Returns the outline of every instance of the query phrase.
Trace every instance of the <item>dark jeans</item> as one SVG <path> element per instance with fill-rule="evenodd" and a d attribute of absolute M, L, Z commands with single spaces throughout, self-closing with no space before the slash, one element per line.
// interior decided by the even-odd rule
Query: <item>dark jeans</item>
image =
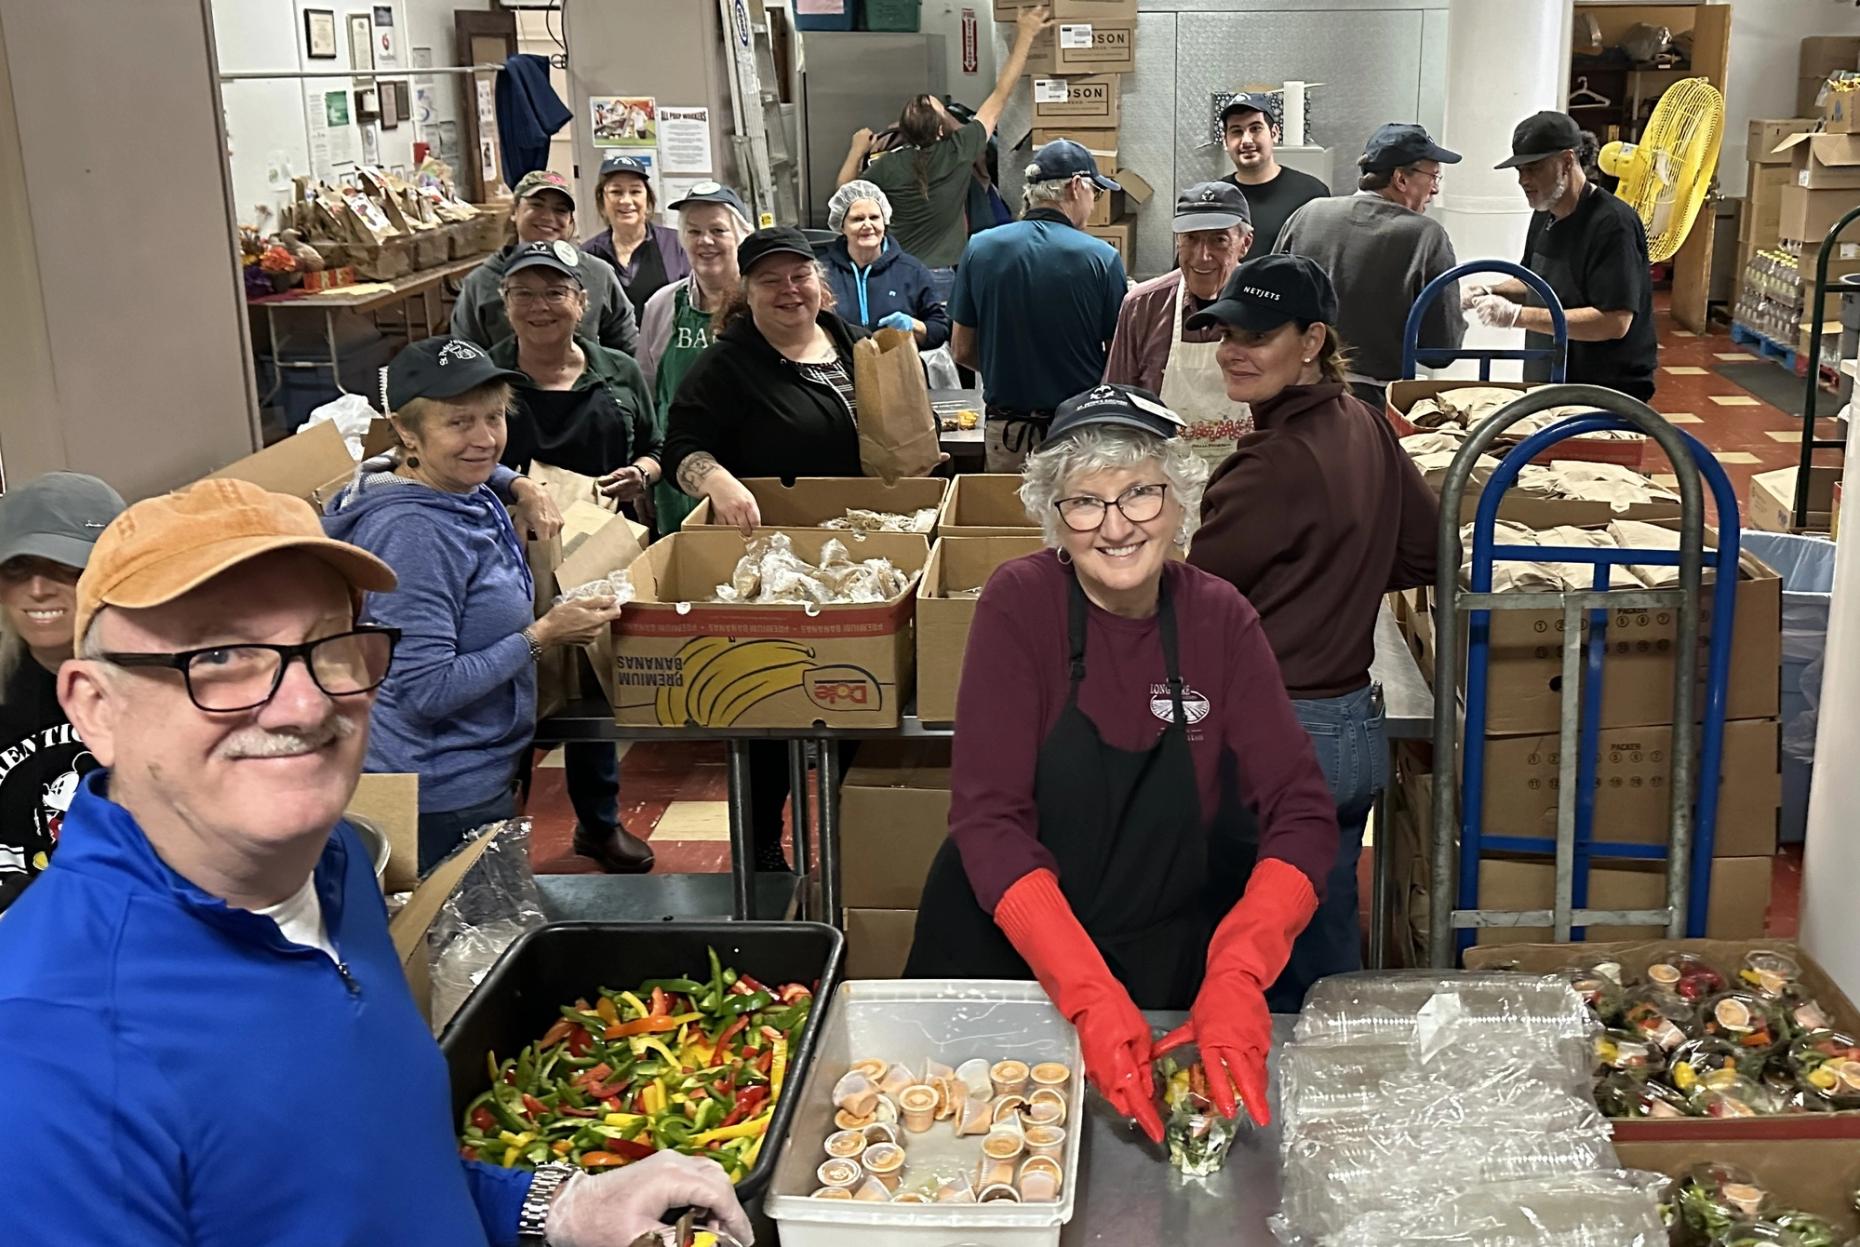
<path fill-rule="evenodd" d="M 613 831 L 618 825 L 619 764 L 615 745 L 611 742 L 583 741 L 564 744 L 564 776 L 567 793 L 581 829 L 597 839 Z"/>
<path fill-rule="evenodd" d="M 759 870 L 776 872 L 790 869 L 781 850 L 784 811 L 790 794 L 788 743 L 784 741 L 761 741 L 748 744 L 749 810 L 756 866 Z M 857 750 L 857 742 L 842 742 L 838 747 L 839 775 L 842 780 Z"/>
<path fill-rule="evenodd" d="M 418 869 L 422 877 L 430 872 L 457 846 L 467 833 L 486 824 L 514 818 L 516 811 L 516 792 L 512 789 L 485 803 L 452 811 L 421 812 L 418 824 Z"/>
<path fill-rule="evenodd" d="M 1298 1013 L 1308 989 L 1319 977 L 1362 969 L 1362 948 L 1357 871 L 1366 823 L 1377 793 L 1387 784 L 1388 751 L 1380 687 L 1374 684 L 1344 696 L 1321 700 L 1293 700 L 1294 711 L 1309 735 L 1337 808 L 1340 837 L 1338 856 L 1328 876 L 1317 913 L 1295 942 L 1287 968 L 1267 995 L 1273 1012 Z"/>

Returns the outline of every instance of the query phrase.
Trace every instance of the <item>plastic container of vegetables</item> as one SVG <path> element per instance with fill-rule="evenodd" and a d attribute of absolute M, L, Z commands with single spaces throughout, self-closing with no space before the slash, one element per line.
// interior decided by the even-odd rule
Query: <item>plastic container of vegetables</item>
<path fill-rule="evenodd" d="M 488 1086 L 487 1054 L 508 1060 L 538 1042 L 578 999 L 592 999 L 601 988 L 636 993 L 656 981 L 669 982 L 684 974 L 700 992 L 709 992 L 710 952 L 716 951 L 720 965 L 769 987 L 796 982 L 814 988 L 814 1004 L 788 1048 L 783 1090 L 774 1096 L 765 1142 L 736 1186 L 741 1199 L 760 1193 L 774 1170 L 777 1148 L 794 1116 L 797 1090 L 814 1057 L 825 1004 L 839 980 L 844 951 L 844 935 L 824 923 L 678 922 L 642 923 L 570 922 L 551 924 L 528 933 L 505 951 L 438 1039 L 448 1064 L 455 1115 L 461 1115 Z M 732 991 L 738 1001 L 753 998 Z M 770 1009 L 787 1007 L 776 999 Z"/>
<path fill-rule="evenodd" d="M 1691 1234 L 1708 1242 L 1734 1225 L 1761 1217 L 1771 1208 L 1771 1197 L 1750 1172 L 1738 1166 L 1715 1162 L 1692 1165 L 1678 1187 L 1675 1200 L 1680 1217 Z"/>
<path fill-rule="evenodd" d="M 1724 991 L 1730 986 L 1723 972 L 1699 956 L 1676 949 L 1669 949 L 1657 954 L 1646 968 L 1645 976 L 1648 983 L 1693 1004 Z"/>
<path fill-rule="evenodd" d="M 1770 1221 L 1737 1222 L 1711 1240 L 1711 1247 L 1803 1247 L 1801 1238 L 1793 1232 Z"/>
<path fill-rule="evenodd" d="M 1839 1110 L 1860 1109 L 1860 1045 L 1852 1035 L 1834 1030 L 1819 1030 L 1802 1035 L 1789 1045 L 1786 1061 L 1801 1089 Z"/>
<path fill-rule="evenodd" d="M 1775 1003 L 1754 992 L 1734 989 L 1712 997 L 1700 1006 L 1700 1026 L 1703 1033 L 1723 1039 L 1745 1052 L 1768 1055 L 1786 1040 L 1781 1012 Z"/>
<path fill-rule="evenodd" d="M 1669 1054 L 1688 1040 L 1700 1034 L 1698 1016 L 1692 1005 L 1662 988 L 1643 987 L 1630 990 L 1623 999 L 1623 1028 L 1642 1035 Z"/>

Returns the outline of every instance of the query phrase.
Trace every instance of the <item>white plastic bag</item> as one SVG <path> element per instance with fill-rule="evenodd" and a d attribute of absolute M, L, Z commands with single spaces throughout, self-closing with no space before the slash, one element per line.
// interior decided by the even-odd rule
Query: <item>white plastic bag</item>
<path fill-rule="evenodd" d="M 933 390 L 954 390 L 962 388 L 957 366 L 948 348 L 944 346 L 920 353 L 920 357 L 925 368 L 929 388 Z"/>
<path fill-rule="evenodd" d="M 372 422 L 379 414 L 362 396 L 346 392 L 336 399 L 313 410 L 310 416 L 296 431 L 300 433 L 319 423 L 334 422 L 338 431 L 343 437 L 353 458 L 359 461 L 362 456 L 364 438 Z"/>

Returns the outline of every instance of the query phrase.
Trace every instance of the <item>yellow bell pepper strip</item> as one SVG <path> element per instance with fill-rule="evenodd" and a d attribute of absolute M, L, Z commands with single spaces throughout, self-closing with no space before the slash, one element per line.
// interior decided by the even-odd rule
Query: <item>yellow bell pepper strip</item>
<path fill-rule="evenodd" d="M 603 994 L 595 1006 L 595 1013 L 605 1022 L 612 1024 L 618 1021 L 618 1011 L 612 999 Z"/>
<path fill-rule="evenodd" d="M 748 1121 L 727 1127 L 723 1127 L 693 1136 L 689 1143 L 695 1146 L 703 1146 L 716 1141 L 741 1138 L 753 1138 L 765 1133 L 772 1119 L 773 1108 L 767 1112 Z"/>
<path fill-rule="evenodd" d="M 774 1054 L 771 1069 L 771 1099 L 778 1097 L 782 1089 L 788 1058 L 787 1042 L 784 1036 L 776 1035 L 772 1040 Z"/>
<path fill-rule="evenodd" d="M 623 991 L 618 994 L 619 998 L 635 1010 L 636 1015 L 642 1018 L 650 1016 L 651 1012 L 643 1002 L 636 995 L 629 991 Z"/>
<path fill-rule="evenodd" d="M 622 1113 L 607 1113 L 603 1119 L 605 1125 L 623 1129 L 646 1120 L 645 1115 Z"/>

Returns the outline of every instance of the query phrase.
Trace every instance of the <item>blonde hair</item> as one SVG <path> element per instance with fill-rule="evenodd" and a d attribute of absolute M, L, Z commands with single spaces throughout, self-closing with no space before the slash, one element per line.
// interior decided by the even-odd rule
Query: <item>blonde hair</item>
<path fill-rule="evenodd" d="M 423 431 L 425 421 L 429 416 L 451 407 L 475 406 L 479 403 L 495 404 L 508 414 L 514 405 L 515 392 L 511 382 L 499 380 L 489 382 L 447 399 L 420 397 L 411 398 L 389 414 L 400 425 L 417 435 Z"/>

